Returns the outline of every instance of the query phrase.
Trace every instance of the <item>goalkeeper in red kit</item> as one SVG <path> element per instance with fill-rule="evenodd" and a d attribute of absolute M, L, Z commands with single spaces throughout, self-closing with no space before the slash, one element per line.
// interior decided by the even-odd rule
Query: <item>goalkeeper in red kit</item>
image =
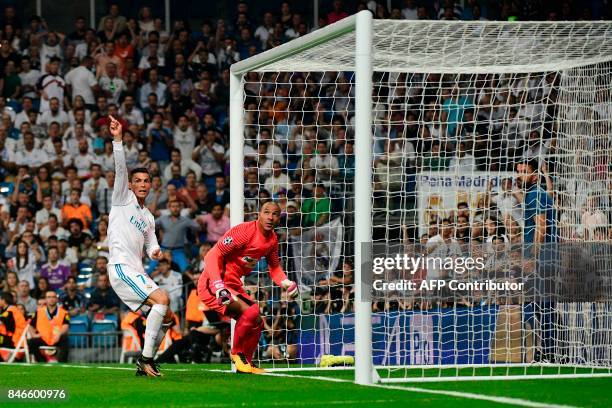
<path fill-rule="evenodd" d="M 265 371 L 252 364 L 252 359 L 260 338 L 264 325 L 259 313 L 259 305 L 251 300 L 244 289 L 241 278 L 249 274 L 262 257 L 266 257 L 271 278 L 279 286 L 286 290 L 289 297 L 295 299 L 298 295 L 297 284 L 288 279 L 281 267 L 278 252 L 278 239 L 274 231 L 280 220 L 280 207 L 275 202 L 267 202 L 261 206 L 257 220 L 240 224 L 232 228 L 223 235 L 205 257 L 205 266 L 198 282 L 198 296 L 209 308 L 236 320 L 232 348 L 230 357 L 239 373 L 261 373 Z"/>

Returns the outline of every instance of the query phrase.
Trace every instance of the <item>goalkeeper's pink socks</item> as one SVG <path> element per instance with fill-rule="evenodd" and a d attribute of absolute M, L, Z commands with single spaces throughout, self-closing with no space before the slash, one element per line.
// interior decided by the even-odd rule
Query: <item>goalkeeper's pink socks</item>
<path fill-rule="evenodd" d="M 248 361 L 251 362 L 258 345 L 264 326 L 263 320 L 258 317 L 256 327 L 250 332 L 249 339 L 245 343 L 244 347 L 246 356 Z"/>
<path fill-rule="evenodd" d="M 253 304 L 240 316 L 236 323 L 234 331 L 234 338 L 232 348 L 232 354 L 243 353 L 247 358 L 249 362 L 251 361 L 263 329 L 263 322 L 259 317 L 259 308 L 257 304 Z"/>

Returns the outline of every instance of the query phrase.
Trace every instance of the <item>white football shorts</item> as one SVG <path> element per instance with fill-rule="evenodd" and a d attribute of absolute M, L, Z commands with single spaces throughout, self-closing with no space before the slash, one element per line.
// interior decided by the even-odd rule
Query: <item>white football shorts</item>
<path fill-rule="evenodd" d="M 107 267 L 112 288 L 118 296 L 132 311 L 136 311 L 141 308 L 148 297 L 151 293 L 158 289 L 158 286 L 146 273 L 134 270 L 134 268 L 124 264 L 109 264 Z"/>

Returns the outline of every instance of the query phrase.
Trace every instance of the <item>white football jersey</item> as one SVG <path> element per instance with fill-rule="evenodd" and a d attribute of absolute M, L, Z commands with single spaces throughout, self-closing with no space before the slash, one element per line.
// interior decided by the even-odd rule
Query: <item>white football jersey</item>
<path fill-rule="evenodd" d="M 149 256 L 159 247 L 155 233 L 155 220 L 148 208 L 140 206 L 134 193 L 128 188 L 128 174 L 123 147 L 122 143 L 113 142 L 113 148 L 115 164 L 115 179 L 113 191 L 108 232 L 110 255 L 109 264 L 121 264 L 128 265 L 138 271 L 144 272 L 142 261 L 144 254 L 143 248 L 146 247 L 146 252 Z"/>

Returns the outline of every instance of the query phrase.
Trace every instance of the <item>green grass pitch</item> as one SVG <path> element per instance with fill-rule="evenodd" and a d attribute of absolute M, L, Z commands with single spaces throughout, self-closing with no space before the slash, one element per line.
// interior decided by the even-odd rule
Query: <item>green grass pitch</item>
<path fill-rule="evenodd" d="M 166 365 L 162 367 L 164 378 L 151 378 L 135 377 L 133 366 L 123 365 L 0 365 L 0 406 L 12 406 L 137 407 L 153 406 L 168 407 L 321 407 L 347 406 L 352 407 L 402 407 L 406 406 L 455 407 L 528 406 L 535 407 L 558 406 L 589 407 L 612 407 L 612 378 L 547 379 L 476 381 L 394 384 L 371 387 L 359 386 L 352 383 L 353 374 L 351 370 L 329 370 L 276 372 L 271 375 L 243 375 L 227 372 L 228 365 Z M 8 400 L 8 389 L 65 389 L 68 397 L 63 401 L 26 401 Z"/>

